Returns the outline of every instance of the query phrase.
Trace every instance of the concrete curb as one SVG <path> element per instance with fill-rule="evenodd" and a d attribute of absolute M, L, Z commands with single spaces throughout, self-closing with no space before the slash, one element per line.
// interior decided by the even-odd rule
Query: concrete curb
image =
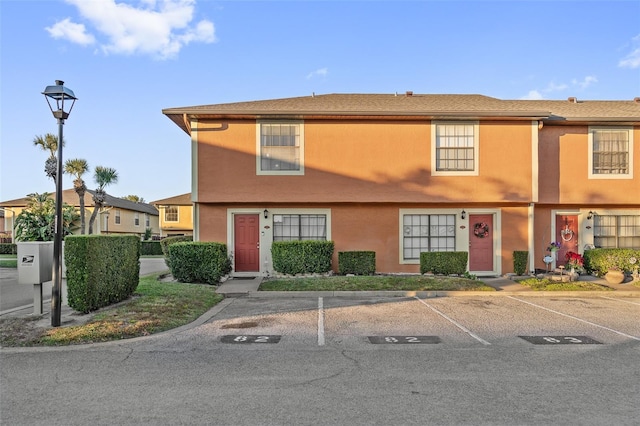
<path fill-rule="evenodd" d="M 540 291 L 525 290 L 521 291 L 497 291 L 493 292 L 489 291 L 321 291 L 317 292 L 309 291 L 252 291 L 241 295 L 254 298 L 306 298 L 327 297 L 350 298 L 378 298 L 387 297 L 410 298 L 414 297 L 423 298 L 454 297 L 475 297 L 482 296 L 495 297 L 514 296 L 516 295 L 528 297 L 547 297 L 551 296 L 564 297 L 600 297 L 606 295 L 621 297 L 631 297 L 640 298 L 640 292 L 636 291 Z"/>

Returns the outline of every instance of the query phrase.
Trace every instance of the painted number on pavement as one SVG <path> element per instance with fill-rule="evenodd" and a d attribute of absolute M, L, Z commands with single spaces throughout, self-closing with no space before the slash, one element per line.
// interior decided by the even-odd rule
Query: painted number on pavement
<path fill-rule="evenodd" d="M 440 343 L 440 340 L 438 336 L 368 336 L 370 343 L 375 344 L 433 344 Z"/>
<path fill-rule="evenodd" d="M 551 345 L 564 344 L 600 344 L 602 343 L 586 336 L 518 336 L 521 338 L 533 344 L 542 345 L 547 344 Z"/>
<path fill-rule="evenodd" d="M 256 343 L 278 343 L 282 337 L 279 335 L 226 335 L 221 337 L 221 342 L 226 343 L 235 343 L 239 344 Z"/>

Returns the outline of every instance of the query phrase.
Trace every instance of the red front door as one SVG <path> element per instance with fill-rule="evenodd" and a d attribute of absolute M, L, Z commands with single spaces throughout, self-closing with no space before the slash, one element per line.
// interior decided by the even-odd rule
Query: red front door
<path fill-rule="evenodd" d="M 469 217 L 469 271 L 494 271 L 493 263 L 494 259 L 493 246 L 494 235 L 493 220 L 493 215 L 489 214 L 471 214 Z"/>
<path fill-rule="evenodd" d="M 578 245 L 578 217 L 575 215 L 556 215 L 556 241 L 561 244 L 556 256 L 556 265 L 558 266 L 566 264 L 565 256 L 567 252 L 573 252 L 578 253 L 579 248 Z"/>
<path fill-rule="evenodd" d="M 238 214 L 234 216 L 234 242 L 235 272 L 259 272 L 259 215 L 255 214 Z"/>

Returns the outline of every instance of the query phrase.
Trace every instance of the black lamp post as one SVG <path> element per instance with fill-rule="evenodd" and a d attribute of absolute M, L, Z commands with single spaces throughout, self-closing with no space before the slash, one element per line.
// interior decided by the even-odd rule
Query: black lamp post
<path fill-rule="evenodd" d="M 55 179 L 56 187 L 56 205 L 54 246 L 53 273 L 53 284 L 51 302 L 51 325 L 57 328 L 61 323 L 61 301 L 62 279 L 62 239 L 63 233 L 62 200 L 62 187 L 63 165 L 62 157 L 63 137 L 63 127 L 65 119 L 67 119 L 77 98 L 75 96 L 72 90 L 64 87 L 64 82 L 60 80 L 56 80 L 54 86 L 47 86 L 43 93 L 53 115 L 57 119 L 58 125 L 57 166 L 57 171 Z M 65 111 L 65 101 L 67 101 L 68 111 Z M 55 100 L 55 106 L 51 103 Z"/>

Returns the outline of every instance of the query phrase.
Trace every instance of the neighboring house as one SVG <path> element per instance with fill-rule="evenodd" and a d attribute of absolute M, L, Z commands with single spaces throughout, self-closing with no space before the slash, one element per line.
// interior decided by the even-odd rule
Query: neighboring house
<path fill-rule="evenodd" d="M 150 204 L 135 202 L 107 195 L 105 204 L 95 220 L 93 234 L 135 234 L 143 236 L 147 228 L 151 229 L 152 237 L 160 234 L 158 210 Z M 8 201 L 0 202 L 0 209 L 16 213 L 9 217 L 5 214 L 4 226 L 6 232 L 12 234 L 13 221 L 28 204 L 29 199 L 27 197 Z M 88 233 L 89 221 L 94 208 L 93 197 L 94 190 L 87 190 L 85 197 L 85 207 L 86 233 Z M 63 190 L 63 202 L 79 209 L 79 198 L 74 189 Z M 80 234 L 80 221 L 78 220 L 73 234 Z M 55 193 L 50 193 L 49 198 L 55 199 Z"/>
<path fill-rule="evenodd" d="M 303 239 L 333 240 L 335 244 L 333 267 L 336 271 L 338 251 L 375 250 L 378 272 L 418 273 L 420 251 L 469 251 L 469 272 L 483 277 L 513 272 L 513 251 L 529 251 L 529 270 L 543 269 L 547 246 L 554 240 L 563 244 L 552 266 L 562 265 L 566 251 L 582 252 L 590 247 L 640 247 L 640 98 L 627 101 L 554 101 L 502 100 L 480 95 L 413 95 L 410 91 L 404 95 L 338 94 L 166 109 L 162 112 L 191 137 L 192 163 L 192 199 L 194 203 L 194 236 L 195 240 L 227 242 L 233 261 L 234 275 L 269 274 L 273 271 L 270 247 L 273 241 Z"/>
<path fill-rule="evenodd" d="M 191 235 L 193 234 L 193 203 L 191 200 L 191 192 L 177 196 L 163 199 L 151 202 L 158 210 L 159 214 L 160 237 Z"/>

